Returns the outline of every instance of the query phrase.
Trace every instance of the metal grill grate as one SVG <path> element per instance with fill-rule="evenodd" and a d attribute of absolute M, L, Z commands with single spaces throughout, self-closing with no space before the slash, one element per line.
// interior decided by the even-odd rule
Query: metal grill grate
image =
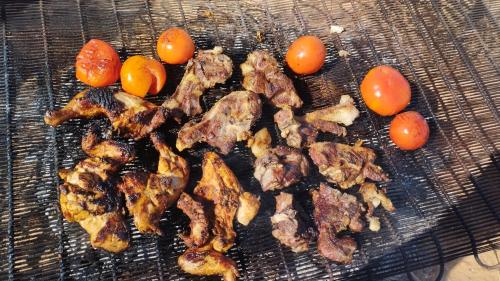
<path fill-rule="evenodd" d="M 497 109 L 500 105 L 499 48 L 500 29 L 496 18 L 500 15 L 498 2 L 489 0 L 413 1 L 408 0 L 324 1 L 158 1 L 150 0 L 52 1 L 1 1 L 0 132 L 0 279 L 82 279 L 186 280 L 194 278 L 179 271 L 175 260 L 185 249 L 177 235 L 186 227 L 186 220 L 177 209 L 169 210 L 162 221 L 163 237 L 141 236 L 129 221 L 132 233 L 132 246 L 124 253 L 116 256 L 91 249 L 86 235 L 78 225 L 68 223 L 62 219 L 57 202 L 58 168 L 72 166 L 83 157 L 79 144 L 83 130 L 90 121 L 72 121 L 56 129 L 43 125 L 43 115 L 47 109 L 60 107 L 84 87 L 74 79 L 73 59 L 84 42 L 91 38 L 99 38 L 109 42 L 118 50 L 122 59 L 135 54 L 155 56 L 155 40 L 160 32 L 170 26 L 184 26 L 193 37 L 199 50 L 221 44 L 237 66 L 244 61 L 248 52 L 257 48 L 269 49 L 281 62 L 288 44 L 299 35 L 309 33 L 319 35 L 328 48 L 327 60 L 320 74 L 301 78 L 295 76 L 294 81 L 306 104 L 305 112 L 336 102 L 344 92 L 354 96 L 362 113 L 343 141 L 352 143 L 359 138 L 379 152 L 380 163 L 393 179 L 385 185 L 397 209 L 395 214 L 380 213 L 383 229 L 378 233 L 365 232 L 356 236 L 359 246 L 352 265 L 341 266 L 328 262 L 316 253 L 314 245 L 308 253 L 295 254 L 283 247 L 272 237 L 269 216 L 273 213 L 274 203 L 271 194 L 263 194 L 251 173 L 252 158 L 241 144 L 225 158 L 246 188 L 262 197 L 262 211 L 249 227 L 237 227 L 238 242 L 228 253 L 237 263 L 243 280 L 378 279 L 432 265 L 440 265 L 442 271 L 444 262 L 460 256 L 483 252 L 500 246 L 500 212 L 499 171 L 500 121 Z M 367 69 L 381 63 L 395 65 L 411 81 L 413 96 L 409 109 L 420 111 L 427 119 L 433 131 L 427 147 L 415 152 L 401 152 L 388 139 L 388 118 L 378 117 L 368 110 L 360 98 L 358 85 Z M 233 77 L 223 86 L 211 90 L 202 98 L 205 111 L 222 96 L 241 87 L 241 72 L 236 68 Z M 124 169 L 154 169 L 155 151 L 146 140 L 135 144 L 142 155 Z M 291 188 L 304 208 L 311 213 L 312 206 L 306 191 L 322 179 L 316 174 L 305 182 Z M 173 92 L 182 74 L 182 67 L 168 66 L 169 82 L 163 95 L 151 99 L 158 103 Z M 191 189 L 200 177 L 200 158 L 206 147 L 184 153 L 192 165 Z M 271 116 L 273 109 L 269 107 L 258 125 L 270 128 L 278 140 Z M 328 33 L 331 24 L 343 25 L 346 31 L 340 35 Z M 169 141 L 173 144 L 178 127 L 167 126 Z M 346 58 L 338 58 L 338 50 L 347 50 L 351 55 Z M 265 36 L 260 44 L 256 37 L 257 31 Z"/>

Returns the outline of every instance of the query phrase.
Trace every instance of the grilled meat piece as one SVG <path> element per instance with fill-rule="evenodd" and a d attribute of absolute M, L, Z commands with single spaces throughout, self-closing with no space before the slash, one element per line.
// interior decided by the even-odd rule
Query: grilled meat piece
<path fill-rule="evenodd" d="M 236 234 L 233 228 L 233 221 L 237 212 L 244 212 L 248 214 L 256 214 L 255 209 L 260 208 L 257 205 L 258 200 L 255 196 L 245 192 L 234 174 L 219 156 L 213 152 L 207 152 L 204 157 L 202 165 L 203 176 L 194 190 L 195 195 L 214 204 L 214 211 L 215 221 L 213 229 L 213 233 L 214 237 L 211 243 L 215 251 L 222 252 L 226 252 L 234 243 Z M 245 217 L 244 221 L 238 221 L 243 224 L 250 222 L 254 217 Z M 244 200 L 244 204 L 239 203 Z M 245 209 L 250 209 L 250 211 L 244 210 Z M 242 210 L 237 209 L 242 208 Z"/>
<path fill-rule="evenodd" d="M 191 231 L 189 235 L 181 235 L 180 237 L 189 248 L 197 248 L 205 245 L 208 241 L 210 234 L 209 230 L 210 224 L 209 219 L 207 215 L 203 204 L 195 200 L 189 195 L 186 193 L 182 193 L 177 203 L 177 207 L 183 211 L 190 219 L 190 227 Z"/>
<path fill-rule="evenodd" d="M 235 262 L 231 259 L 216 251 L 210 248 L 210 245 L 203 248 L 197 248 L 189 249 L 178 258 L 178 263 L 181 269 L 186 272 L 195 275 L 205 276 L 208 275 L 221 275 L 224 281 L 234 281 L 239 276 Z"/>
<path fill-rule="evenodd" d="M 346 95 L 342 95 L 339 104 L 322 109 L 311 112 L 305 115 L 305 121 L 320 131 L 325 132 L 332 133 L 341 136 L 345 136 L 347 132 L 345 128 L 338 124 L 342 124 L 346 126 L 350 126 L 353 122 L 359 115 L 359 111 L 357 109 L 354 104 L 354 100 L 350 96 Z"/>
<path fill-rule="evenodd" d="M 237 141 L 245 140 L 251 135 L 250 130 L 251 126 L 260 118 L 261 112 L 261 102 L 257 94 L 245 91 L 237 91 L 229 94 L 219 100 L 203 117 L 199 123 L 193 121 L 185 124 L 179 131 L 176 146 L 179 151 L 192 147 L 196 143 L 202 141 L 220 149 L 221 153 L 226 154 L 232 149 Z"/>
<path fill-rule="evenodd" d="M 68 104 L 61 109 L 47 112 L 44 119 L 47 124 L 55 127 L 70 119 L 81 118 L 92 118 L 101 116 L 105 116 L 110 119 L 113 129 L 123 136 L 133 138 L 137 140 L 142 138 L 164 123 L 166 118 L 166 110 L 140 98 L 120 91 L 114 93 L 108 88 L 91 88 L 78 94 L 72 98 Z"/>
<path fill-rule="evenodd" d="M 328 181 L 334 183 L 338 184 L 341 188 L 346 189 L 351 187 L 356 184 L 360 184 L 364 182 L 366 178 L 376 181 L 388 181 L 388 176 L 383 172 L 382 168 L 374 164 L 376 156 L 373 150 L 362 146 L 362 142 L 357 142 L 353 147 L 345 144 L 327 142 L 318 142 L 310 145 L 309 153 L 315 165 L 317 165 L 321 174 L 325 176 Z"/>
<path fill-rule="evenodd" d="M 243 192 L 239 197 L 239 205 L 236 216 L 238 222 L 243 225 L 247 226 L 256 216 L 260 207 L 260 199 L 251 193 L 247 192 Z"/>
<path fill-rule="evenodd" d="M 174 117 L 179 118 L 184 114 L 188 116 L 193 116 L 202 112 L 199 99 L 205 90 L 213 87 L 218 83 L 224 83 L 232 74 L 232 70 L 233 66 L 230 58 L 222 53 L 223 51 L 221 47 L 216 47 L 211 50 L 203 50 L 199 51 L 196 57 L 189 60 L 186 66 L 184 75 L 174 94 L 161 105 L 171 111 Z"/>
<path fill-rule="evenodd" d="M 304 234 L 299 233 L 299 222 L 296 217 L 297 211 L 293 207 L 293 194 L 282 192 L 275 197 L 276 201 L 276 209 L 275 214 L 271 218 L 273 229 L 271 234 L 283 244 L 291 248 L 294 253 L 303 252 L 308 250 L 308 240 Z"/>
<path fill-rule="evenodd" d="M 300 181 L 301 178 L 307 176 L 309 173 L 309 163 L 306 157 L 302 154 L 300 150 L 294 148 L 283 146 L 278 146 L 271 149 L 264 155 L 256 159 L 255 166 L 254 176 L 260 183 L 263 191 L 282 189 L 292 185 Z"/>
<path fill-rule="evenodd" d="M 264 129 L 259 130 L 254 136 L 249 138 L 247 143 L 247 147 L 251 148 L 252 154 L 256 157 L 258 158 L 262 156 L 267 153 L 267 152 L 271 147 L 272 140 L 269 132 L 266 128 L 262 128 Z"/>
<path fill-rule="evenodd" d="M 134 216 L 134 222 L 139 231 L 143 233 L 153 233 L 162 234 L 159 228 L 159 222 L 164 212 L 177 200 L 187 184 L 189 176 L 189 167 L 186 160 L 172 152 L 161 137 L 155 132 L 150 135 L 151 140 L 160 155 L 159 160 L 157 173 L 148 173 L 140 171 L 129 172 L 123 176 L 121 182 L 118 187 L 126 196 L 126 205 L 129 211 Z"/>
<path fill-rule="evenodd" d="M 335 236 L 340 232 L 349 229 L 354 232 L 359 232 L 363 229 L 364 225 L 361 220 L 361 216 L 364 209 L 354 196 L 344 193 L 332 188 L 321 182 L 319 189 L 312 191 L 312 196 L 314 207 L 314 218 L 319 231 L 318 244 L 319 253 L 327 258 L 340 263 L 350 263 L 352 260 L 352 255 L 356 247 L 355 242 L 349 237 L 344 237 L 340 238 Z"/>
<path fill-rule="evenodd" d="M 109 184 L 108 180 L 120 167 L 134 157 L 133 147 L 116 141 L 100 139 L 96 126 L 90 128 L 82 143 L 84 150 L 90 157 L 80 162 L 72 169 L 61 169 L 59 173 L 64 182 L 59 186 L 60 194 L 59 200 L 62 214 L 69 222 L 78 222 L 90 236 L 90 240 L 93 247 L 116 253 L 125 250 L 129 244 L 129 233 L 122 216 L 123 210 L 119 199 L 113 186 Z"/>
<path fill-rule="evenodd" d="M 387 197 L 385 191 L 381 189 L 379 191 L 374 183 L 363 183 L 359 189 L 359 193 L 361 193 L 363 200 L 368 206 L 368 210 L 365 216 L 369 223 L 369 229 L 372 231 L 380 231 L 380 223 L 378 217 L 373 216 L 374 210 L 381 204 L 384 209 L 390 212 L 394 212 L 396 210 L 393 205 L 391 200 Z"/>
<path fill-rule="evenodd" d="M 288 145 L 292 147 L 299 148 L 312 144 L 316 139 L 318 132 L 313 126 L 309 124 L 301 117 L 295 116 L 292 110 L 288 108 L 286 108 L 277 112 L 274 116 L 274 121 L 277 125 L 280 131 L 281 137 L 285 138 Z"/>
<path fill-rule="evenodd" d="M 275 106 L 279 108 L 300 108 L 303 103 L 301 99 L 298 95 L 291 79 L 286 76 L 278 67 L 278 63 L 272 55 L 265 51 L 258 50 L 249 54 L 246 61 L 240 65 L 244 77 L 243 86 L 245 89 L 256 93 L 265 95 L 270 102 Z"/>

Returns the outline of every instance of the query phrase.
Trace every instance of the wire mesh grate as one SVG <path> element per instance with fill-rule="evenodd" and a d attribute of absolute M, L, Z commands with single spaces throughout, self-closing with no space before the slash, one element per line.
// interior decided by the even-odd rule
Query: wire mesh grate
<path fill-rule="evenodd" d="M 174 25 L 187 28 L 200 50 L 221 44 L 236 66 L 246 59 L 246 54 L 255 49 L 268 49 L 282 62 L 288 44 L 302 34 L 316 34 L 326 43 L 327 56 L 324 68 L 315 76 L 296 77 L 287 68 L 283 69 L 294 81 L 305 102 L 304 112 L 335 103 L 343 93 L 354 96 L 361 114 L 345 139 L 324 138 L 352 143 L 360 139 L 377 151 L 381 164 L 393 180 L 384 184 L 398 211 L 392 214 L 380 212 L 382 228 L 379 233 L 362 233 L 355 236 L 359 246 L 352 265 L 336 265 L 320 257 L 314 244 L 309 252 L 297 255 L 281 245 L 271 235 L 270 217 L 274 207 L 273 194 L 263 194 L 250 171 L 252 158 L 242 143 L 224 158 L 247 189 L 261 196 L 263 209 L 249 227 L 237 226 L 238 240 L 228 255 L 236 261 L 242 280 L 375 280 L 429 266 L 440 265 L 442 271 L 444 262 L 461 256 L 480 253 L 500 246 L 499 140 L 500 132 L 498 110 L 500 99 L 499 67 L 500 51 L 498 47 L 500 4 L 489 0 L 415 1 L 404 0 L 278 1 L 225 1 L 85 0 L 49 1 L 1 1 L 0 132 L 0 280 L 44 279 L 137 280 L 188 280 L 194 278 L 178 269 L 177 258 L 186 248 L 178 236 L 188 223 L 179 210 L 173 208 L 167 212 L 160 224 L 166 235 L 160 237 L 140 235 L 129 218 L 132 241 L 130 249 L 118 256 L 91 249 L 86 235 L 80 227 L 63 220 L 58 207 L 58 168 L 74 166 L 84 156 L 78 146 L 84 129 L 91 121 L 74 120 L 54 129 L 43 124 L 43 115 L 47 109 L 60 107 L 85 86 L 75 80 L 74 58 L 83 43 L 91 38 L 99 38 L 111 43 L 117 49 L 122 60 L 131 55 L 140 54 L 155 57 L 155 40 L 161 31 Z M 368 111 L 359 94 L 359 82 L 369 68 L 382 63 L 396 66 L 410 81 L 413 95 L 409 109 L 418 111 L 427 117 L 432 133 L 427 147 L 415 152 L 401 152 L 388 139 L 388 120 Z M 232 79 L 202 96 L 202 105 L 205 111 L 223 95 L 241 88 L 242 72 L 236 67 Z M 142 155 L 123 170 L 154 169 L 154 150 L 146 140 L 135 143 Z M 317 174 L 291 189 L 300 199 L 300 205 L 310 214 L 313 207 L 306 190 L 319 184 L 321 177 Z M 157 104 L 173 92 L 183 73 L 183 66 L 166 66 L 169 79 L 163 94 L 150 99 Z M 209 147 L 201 146 L 182 154 L 192 163 L 193 173 L 189 188 L 201 177 L 200 158 Z M 268 127 L 278 141 L 270 106 L 256 127 Z M 173 144 L 178 129 L 174 126 L 164 126 L 169 142 Z M 345 30 L 342 34 L 329 34 L 331 24 L 344 26 Z M 340 49 L 349 52 L 348 58 L 338 56 Z"/>

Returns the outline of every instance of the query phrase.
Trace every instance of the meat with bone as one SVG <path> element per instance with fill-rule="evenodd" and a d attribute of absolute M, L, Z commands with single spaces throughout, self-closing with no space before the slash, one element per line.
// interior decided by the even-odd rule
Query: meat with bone
<path fill-rule="evenodd" d="M 288 146 L 296 148 L 300 148 L 311 144 L 315 142 L 318 132 L 314 127 L 303 120 L 303 118 L 295 116 L 292 110 L 288 108 L 278 111 L 274 116 L 274 121 L 277 125 L 280 131 L 281 137 L 285 138 Z"/>
<path fill-rule="evenodd" d="M 129 247 L 129 233 L 122 216 L 123 208 L 115 189 L 109 181 L 110 177 L 123 165 L 136 157 L 132 146 L 112 140 L 104 140 L 100 138 L 98 127 L 92 126 L 82 140 L 82 145 L 89 158 L 79 162 L 73 169 L 61 169 L 59 173 L 64 182 L 58 187 L 60 191 L 60 205 L 63 216 L 70 222 L 78 222 L 90 236 L 90 240 L 93 247 L 116 253 L 120 252 Z"/>
<path fill-rule="evenodd" d="M 276 209 L 275 214 L 271 217 L 271 221 L 273 228 L 272 235 L 282 243 L 288 247 L 290 247 L 293 252 L 303 252 L 308 250 L 308 240 L 304 234 L 299 232 L 299 222 L 297 218 L 297 212 L 293 207 L 293 194 L 282 192 L 275 197 L 276 203 Z"/>
<path fill-rule="evenodd" d="M 120 91 L 113 93 L 107 88 L 91 88 L 80 93 L 73 97 L 68 104 L 61 109 L 48 111 L 45 116 L 45 123 L 55 127 L 70 119 L 85 118 L 85 119 L 103 116 L 106 116 L 111 122 L 113 129 L 123 136 L 133 138 L 137 140 L 142 138 L 157 128 L 165 122 L 167 110 L 135 96 Z"/>
<path fill-rule="evenodd" d="M 352 255 L 356 248 L 356 244 L 352 238 L 346 236 L 342 237 L 338 237 L 339 232 L 349 229 L 354 232 L 360 232 L 364 227 L 361 217 L 364 210 L 363 206 L 357 200 L 354 196 L 344 193 L 332 188 L 321 182 L 319 189 L 312 191 L 312 196 L 314 207 L 314 218 L 319 231 L 318 244 L 318 250 L 321 255 L 336 262 L 343 263 L 350 263 L 352 260 Z"/>
<path fill-rule="evenodd" d="M 125 195 L 127 207 L 130 213 L 134 218 L 134 222 L 138 230 L 143 233 L 155 233 L 161 235 L 161 231 L 159 227 L 159 222 L 164 212 L 177 200 L 187 184 L 189 176 L 189 167 L 187 161 L 174 153 L 166 144 L 163 139 L 159 134 L 155 132 L 150 135 L 151 140 L 159 154 L 160 154 L 157 173 L 152 173 L 137 171 L 130 172 L 124 175 L 118 187 Z"/>
<path fill-rule="evenodd" d="M 190 231 L 189 235 L 180 235 L 186 245 L 190 248 L 197 248 L 205 245 L 210 237 L 209 226 L 210 228 L 210 221 L 206 211 L 203 203 L 196 200 L 186 193 L 182 193 L 177 203 L 177 207 L 183 211 L 190 219 Z"/>
<path fill-rule="evenodd" d="M 328 142 L 318 142 L 310 145 L 309 153 L 315 165 L 318 166 L 320 173 L 325 176 L 328 181 L 334 183 L 338 184 L 341 188 L 346 189 L 351 187 L 356 184 L 360 184 L 364 182 L 366 178 L 376 181 L 387 181 L 388 177 L 381 168 L 373 163 L 376 157 L 375 153 L 371 148 L 362 147 L 362 142 L 358 142 L 353 146 L 338 143 Z"/>
<path fill-rule="evenodd" d="M 390 212 L 394 212 L 396 210 L 393 205 L 391 200 L 387 196 L 384 190 L 378 189 L 374 183 L 363 183 L 359 189 L 359 193 L 361 193 L 363 200 L 368 206 L 368 210 L 366 214 L 366 217 L 369 223 L 369 229 L 372 231 L 379 231 L 380 227 L 380 223 L 378 217 L 373 216 L 374 211 L 380 204 L 386 210 Z"/>
<path fill-rule="evenodd" d="M 192 248 L 185 251 L 178 259 L 178 263 L 181 269 L 186 272 L 195 275 L 204 276 L 221 275 L 224 281 L 235 281 L 239 275 L 237 269 L 236 263 L 231 259 L 225 256 L 221 253 L 214 250 L 209 245 L 201 248 Z"/>
<path fill-rule="evenodd" d="M 296 90 L 291 79 L 286 76 L 278 67 L 278 63 L 272 55 L 265 51 L 258 50 L 249 54 L 246 61 L 240 65 L 244 77 L 243 86 L 245 89 L 256 93 L 265 95 L 270 102 L 275 106 L 279 108 L 300 108 L 303 103 Z"/>
<path fill-rule="evenodd" d="M 188 116 L 193 116 L 202 112 L 199 100 L 204 91 L 215 86 L 218 83 L 224 83 L 232 74 L 233 65 L 231 59 L 222 53 L 223 49 L 218 46 L 211 50 L 203 50 L 199 51 L 196 57 L 188 61 L 184 75 L 174 94 L 165 101 L 162 106 L 168 109 L 174 117 L 179 118 L 184 114 Z"/>
<path fill-rule="evenodd" d="M 256 93 L 245 91 L 236 91 L 225 96 L 215 103 L 213 107 L 207 112 L 203 116 L 200 122 L 196 122 L 192 121 L 185 124 L 179 131 L 176 146 L 179 151 L 192 147 L 196 142 L 206 142 L 210 145 L 219 148 L 222 154 L 228 154 L 234 146 L 236 142 L 248 139 L 251 135 L 250 129 L 255 122 L 260 118 L 261 112 L 261 101 Z"/>

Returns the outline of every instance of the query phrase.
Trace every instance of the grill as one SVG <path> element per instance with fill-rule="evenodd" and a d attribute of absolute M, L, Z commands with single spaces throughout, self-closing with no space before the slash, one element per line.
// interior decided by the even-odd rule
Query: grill
<path fill-rule="evenodd" d="M 228 255 L 236 261 L 242 280 L 376 280 L 438 264 L 440 280 L 445 261 L 472 254 L 482 264 L 479 253 L 500 247 L 500 183 L 499 161 L 500 132 L 498 108 L 500 104 L 499 61 L 499 3 L 491 0 L 440 0 L 288 1 L 158 1 L 150 0 L 52 1 L 1 1 L 0 134 L 0 280 L 88 279 L 93 280 L 185 280 L 195 278 L 179 270 L 176 259 L 186 248 L 177 236 L 187 227 L 187 219 L 174 207 L 165 214 L 160 226 L 166 233 L 161 237 L 140 235 L 129 219 L 132 236 L 130 249 L 118 256 L 91 249 L 87 236 L 79 226 L 63 220 L 58 206 L 57 169 L 71 167 L 84 157 L 79 145 L 84 128 L 93 122 L 109 127 L 105 121 L 72 121 L 56 129 L 44 125 L 43 116 L 46 110 L 60 107 L 85 86 L 76 82 L 73 64 L 75 56 L 82 44 L 91 38 L 99 38 L 111 43 L 119 52 L 122 60 L 131 55 L 140 54 L 155 57 L 155 40 L 166 27 L 183 26 L 192 35 L 199 50 L 221 44 L 236 66 L 244 61 L 248 52 L 257 48 L 270 50 L 282 62 L 288 44 L 300 34 L 317 34 L 327 45 L 327 58 L 323 69 L 314 76 L 296 77 L 286 69 L 305 101 L 304 112 L 336 103 L 342 94 L 352 94 L 361 113 L 345 139 L 323 138 L 352 143 L 361 138 L 367 146 L 377 150 L 380 165 L 389 173 L 392 180 L 384 185 L 397 210 L 394 214 L 380 212 L 382 228 L 379 233 L 365 232 L 354 236 L 360 246 L 351 265 L 337 265 L 319 257 L 314 244 L 308 253 L 295 254 L 272 238 L 269 218 L 274 212 L 273 194 L 264 194 L 252 174 L 252 157 L 242 143 L 224 158 L 248 191 L 261 195 L 262 209 L 250 227 L 236 226 L 239 239 Z M 378 117 L 368 110 L 360 97 L 358 84 L 368 69 L 382 63 L 396 66 L 411 82 L 413 97 L 408 109 L 421 112 L 427 119 L 431 128 L 431 137 L 426 147 L 414 152 L 401 152 L 388 139 L 389 118 Z M 201 98 L 205 111 L 223 95 L 241 88 L 241 72 L 236 67 L 233 77 L 225 84 L 209 91 Z M 154 169 L 157 155 L 147 140 L 135 144 L 141 156 L 123 170 Z M 322 180 L 315 174 L 304 182 L 290 188 L 306 211 L 311 215 L 312 205 L 307 192 Z M 193 173 L 188 190 L 192 189 L 201 175 L 200 158 L 209 147 L 201 145 L 182 154 L 191 162 Z M 167 66 L 168 85 L 161 95 L 150 99 L 158 103 L 173 92 L 183 73 L 183 66 Z M 273 140 L 278 140 L 272 120 L 272 107 L 266 107 L 264 116 L 256 127 L 266 126 L 274 133 Z M 173 145 L 178 127 L 167 124 L 162 130 Z M 329 34 L 331 24 L 344 26 L 345 33 Z M 348 50 L 350 57 L 338 57 L 339 50 Z"/>

